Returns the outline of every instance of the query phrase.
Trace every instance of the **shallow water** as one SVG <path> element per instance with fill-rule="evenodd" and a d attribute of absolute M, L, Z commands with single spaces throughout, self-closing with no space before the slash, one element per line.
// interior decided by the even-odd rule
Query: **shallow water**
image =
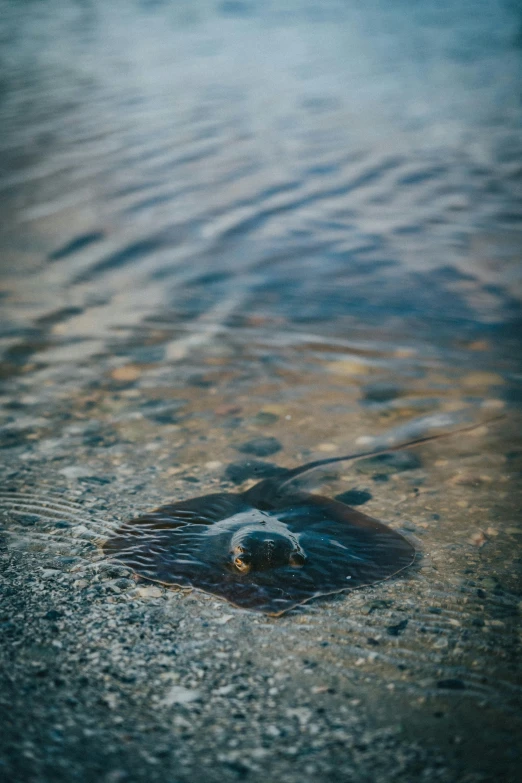
<path fill-rule="evenodd" d="M 3 378 L 1 436 L 6 658 L 14 668 L 5 692 L 14 716 L 6 732 L 5 768 L 16 779 L 162 779 L 174 773 L 186 780 L 273 779 L 409 780 L 428 773 L 448 781 L 511 780 L 520 757 L 512 739 L 521 697 L 516 657 L 520 626 L 521 364 L 520 358 L 522 191 L 520 13 L 514 3 L 269 2 L 0 2 L 1 36 L 0 127 L 1 374 Z M 205 596 L 144 586 L 106 562 L 100 547 L 120 522 L 168 501 L 250 486 L 257 474 L 237 463 L 256 459 L 285 467 L 488 420 L 501 413 L 507 417 L 471 432 L 417 449 L 407 462 L 349 464 L 314 477 L 315 487 L 330 498 L 356 489 L 353 502 L 409 537 L 418 550 L 416 565 L 398 580 L 309 605 L 279 620 L 260 620 Z M 79 704 L 56 703 L 54 680 Z M 28 692 L 44 705 L 27 721 Z M 35 663 L 54 671 L 54 678 L 34 679 Z M 62 611 L 52 631 L 44 613 Z M 62 743 L 45 733 L 56 722 Z M 98 751 L 82 757 L 82 742 Z M 162 634 L 175 638 L 176 656 Z"/>

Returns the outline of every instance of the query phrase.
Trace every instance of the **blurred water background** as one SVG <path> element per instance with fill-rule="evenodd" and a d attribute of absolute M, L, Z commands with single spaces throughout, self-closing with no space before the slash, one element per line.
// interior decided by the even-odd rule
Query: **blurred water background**
<path fill-rule="evenodd" d="M 226 465 L 239 459 L 236 447 L 261 437 L 277 438 L 274 460 L 283 465 L 350 451 L 384 437 L 391 442 L 507 412 L 506 422 L 428 449 L 420 461 L 404 468 L 329 476 L 331 493 L 357 488 L 369 511 L 415 536 L 425 564 L 407 581 L 374 590 L 398 590 L 380 610 L 410 612 L 408 632 L 384 635 L 394 650 L 366 655 L 365 639 L 383 624 L 363 595 L 309 609 L 314 625 L 306 655 L 317 654 L 317 640 L 338 633 L 348 644 L 338 656 L 348 673 L 363 656 L 383 679 L 414 700 L 441 698 L 436 683 L 447 682 L 465 702 L 488 704 L 488 744 L 469 709 L 463 744 L 494 770 L 519 696 L 515 668 L 519 597 L 520 485 L 522 448 L 516 439 L 522 382 L 520 354 L 522 199 L 521 75 L 522 12 L 516 0 L 390 1 L 380 0 L 110 0 L 0 0 L 0 339 L 3 411 L 0 432 L 4 487 L 33 494 L 25 501 L 9 500 L 6 520 L 27 550 L 15 570 L 48 568 L 50 531 L 61 512 L 44 512 L 53 491 L 106 519 L 120 519 L 172 497 L 185 497 L 249 478 L 247 471 L 226 474 Z M 113 585 L 104 598 L 73 575 L 68 590 L 87 591 L 84 606 L 142 600 L 131 586 Z M 63 544 L 60 574 L 77 558 L 96 559 L 96 546 L 80 549 L 62 524 L 52 539 Z M 277 774 L 277 780 L 310 779 L 328 768 L 330 750 L 318 751 L 314 773 L 293 761 Z M 262 634 L 269 659 L 288 653 L 288 642 L 252 619 L 249 633 Z M 199 604 L 170 596 L 177 611 L 206 617 Z M 361 679 L 362 701 L 375 699 L 375 690 Z M 213 780 L 211 742 L 206 780 Z M 221 762 L 220 781 L 233 772 Z"/>

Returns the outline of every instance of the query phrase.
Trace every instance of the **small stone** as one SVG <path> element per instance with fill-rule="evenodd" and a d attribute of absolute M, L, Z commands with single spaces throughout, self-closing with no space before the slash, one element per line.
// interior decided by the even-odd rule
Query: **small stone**
<path fill-rule="evenodd" d="M 455 486 L 463 486 L 476 487 L 480 486 L 483 482 L 481 477 L 473 474 L 467 473 L 459 472 L 448 480 L 448 484 Z"/>
<path fill-rule="evenodd" d="M 137 380 L 141 376 L 142 372 L 141 369 L 134 365 L 130 364 L 115 369 L 111 371 L 110 376 L 112 379 L 118 382 L 129 382 Z"/>
<path fill-rule="evenodd" d="M 92 469 L 85 466 L 77 465 L 72 465 L 66 467 L 59 470 L 58 473 L 64 476 L 68 479 L 76 479 L 88 477 L 92 473 Z"/>
<path fill-rule="evenodd" d="M 437 687 L 441 689 L 458 690 L 464 690 L 466 687 L 465 683 L 460 679 L 448 678 L 450 679 L 441 680 L 437 682 Z"/>
<path fill-rule="evenodd" d="M 372 499 L 372 495 L 369 491 L 353 489 L 335 496 L 335 500 L 351 506 L 357 506 L 362 505 Z"/>
<path fill-rule="evenodd" d="M 387 628 L 387 633 L 392 636 L 397 636 L 401 635 L 403 631 L 404 631 L 408 624 L 408 618 L 395 625 L 389 626 Z"/>
<path fill-rule="evenodd" d="M 268 436 L 253 439 L 237 447 L 237 450 L 243 453 L 250 454 L 261 457 L 268 456 L 281 450 L 282 447 L 279 441 L 273 437 Z"/>
<path fill-rule="evenodd" d="M 101 696 L 100 701 L 104 704 L 111 710 L 115 710 L 118 703 L 118 699 L 116 693 L 107 693 Z"/>
<path fill-rule="evenodd" d="M 270 725 L 266 727 L 265 733 L 269 736 L 274 738 L 279 737 L 281 733 L 279 729 L 274 725 Z"/>
<path fill-rule="evenodd" d="M 364 605 L 361 609 L 362 613 L 369 615 L 376 611 L 385 609 L 389 608 L 393 605 L 393 601 L 386 599 L 378 599 Z"/>
<path fill-rule="evenodd" d="M 234 684 L 228 684 L 230 685 L 221 686 L 217 688 L 212 691 L 213 695 L 221 696 L 225 696 L 228 695 L 234 691 L 236 687 Z"/>
<path fill-rule="evenodd" d="M 220 468 L 221 468 L 223 463 L 217 460 L 213 460 L 215 461 L 209 461 L 205 463 L 205 467 L 209 470 L 216 470 Z"/>
<path fill-rule="evenodd" d="M 259 479 L 275 477 L 284 474 L 286 470 L 272 463 L 255 460 L 246 460 L 240 462 L 228 464 L 224 474 L 225 479 L 235 484 L 241 484 L 248 479 Z"/>
<path fill-rule="evenodd" d="M 476 372 L 468 374 L 461 379 L 461 384 L 468 388 L 483 387 L 485 386 L 500 385 L 504 383 L 503 377 L 493 372 L 481 371 L 483 372 Z"/>
<path fill-rule="evenodd" d="M 116 580 L 112 583 L 118 590 L 123 591 L 129 590 L 134 588 L 135 584 L 133 580 L 125 578 L 121 578 Z"/>
<path fill-rule="evenodd" d="M 271 425 L 275 423 L 279 420 L 279 415 L 269 411 L 260 411 L 254 416 L 252 420 L 252 424 L 259 426 L 266 426 Z"/>
<path fill-rule="evenodd" d="M 40 516 L 33 514 L 24 514 L 18 517 L 18 522 L 24 526 L 32 526 L 40 521 Z"/>
<path fill-rule="evenodd" d="M 506 404 L 504 400 L 499 399 L 495 398 L 490 398 L 492 399 L 487 399 L 483 401 L 481 407 L 486 409 L 493 410 L 499 410 L 504 408 Z"/>
<path fill-rule="evenodd" d="M 346 359 L 332 362 L 326 364 L 326 369 L 332 373 L 343 377 L 348 376 L 365 375 L 370 372 L 370 367 L 362 362 L 355 360 Z"/>
<path fill-rule="evenodd" d="M 63 617 L 63 613 L 60 611 L 55 609 L 51 609 L 44 615 L 44 619 L 54 621 L 59 619 Z"/>
<path fill-rule="evenodd" d="M 224 404 L 219 406 L 214 409 L 214 413 L 219 416 L 234 415 L 240 413 L 242 409 L 241 406 L 236 405 L 232 404 Z"/>
<path fill-rule="evenodd" d="M 317 446 L 317 450 L 321 452 L 327 453 L 337 451 L 339 447 L 335 444 L 326 442 L 328 443 L 322 443 Z"/>
<path fill-rule="evenodd" d="M 269 755 L 270 755 L 270 751 L 264 748 L 260 747 L 256 748 L 254 748 L 250 751 L 250 755 L 253 759 L 258 760 L 260 760 L 264 758 Z"/>
<path fill-rule="evenodd" d="M 383 403 L 388 402 L 400 396 L 401 392 L 400 388 L 392 384 L 386 383 L 376 383 L 365 387 L 363 391 L 364 392 L 363 397 L 364 402 L 371 403 Z"/>
<path fill-rule="evenodd" d="M 483 532 L 479 531 L 471 536 L 469 540 L 474 546 L 481 547 L 487 542 L 487 538 Z"/>
<path fill-rule="evenodd" d="M 306 725 L 310 720 L 312 716 L 312 712 L 310 709 L 303 707 L 299 707 L 295 708 L 289 708 L 285 711 L 288 718 L 297 718 L 298 722 L 302 726 Z"/>
<path fill-rule="evenodd" d="M 136 595 L 141 598 L 148 599 L 155 599 L 160 597 L 164 594 L 161 588 L 154 586 L 143 586 L 136 589 Z"/>
<path fill-rule="evenodd" d="M 167 706 L 172 706 L 175 704 L 187 704 L 199 700 L 201 697 L 200 691 L 193 689 L 189 689 L 182 686 L 172 686 L 169 690 L 164 698 L 161 702 L 162 705 Z"/>
<path fill-rule="evenodd" d="M 488 341 L 484 340 L 477 340 L 468 344 L 467 347 L 469 350 L 476 351 L 486 351 L 490 350 L 490 345 Z"/>
<path fill-rule="evenodd" d="M 115 579 L 128 577 L 131 573 L 131 570 L 127 566 L 120 565 L 113 563 L 108 563 L 106 564 L 102 564 L 99 569 L 100 574 L 105 578 L 111 579 Z"/>
<path fill-rule="evenodd" d="M 227 623 L 232 619 L 233 619 L 233 615 L 229 614 L 227 614 L 220 617 L 215 620 L 215 623 L 219 625 L 223 625 Z"/>
<path fill-rule="evenodd" d="M 41 569 L 40 574 L 42 579 L 51 579 L 59 576 L 63 573 L 60 570 L 52 568 L 45 568 Z"/>
<path fill-rule="evenodd" d="M 173 467 L 169 467 L 166 471 L 166 476 L 171 476 L 176 475 L 180 473 L 185 469 L 184 466 L 171 466 Z"/>
<path fill-rule="evenodd" d="M 356 445 L 365 446 L 367 446 L 375 442 L 375 438 L 372 436 L 368 436 L 362 435 L 364 436 L 359 436 L 355 441 Z"/>

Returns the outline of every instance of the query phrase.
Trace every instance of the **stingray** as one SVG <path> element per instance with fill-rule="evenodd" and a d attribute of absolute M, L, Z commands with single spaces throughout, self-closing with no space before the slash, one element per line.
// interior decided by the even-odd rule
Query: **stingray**
<path fill-rule="evenodd" d="M 392 448 L 318 460 L 288 470 L 281 475 L 263 480 L 242 493 L 216 493 L 162 506 L 122 525 L 104 545 L 104 552 L 113 559 L 130 567 L 140 577 L 167 586 L 191 587 L 226 600 L 237 607 L 277 616 L 314 598 L 367 586 L 390 578 L 411 565 L 415 557 L 414 547 L 403 535 L 360 511 L 331 498 L 302 491 L 293 485 L 293 480 L 321 466 L 401 450 L 455 433 L 443 433 L 417 439 Z"/>

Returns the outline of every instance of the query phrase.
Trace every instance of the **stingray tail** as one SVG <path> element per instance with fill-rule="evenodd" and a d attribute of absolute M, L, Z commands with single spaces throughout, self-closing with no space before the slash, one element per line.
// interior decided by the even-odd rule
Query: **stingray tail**
<path fill-rule="evenodd" d="M 505 413 L 487 420 L 451 431 L 422 437 L 398 445 L 385 447 L 379 449 L 362 452 L 336 457 L 332 457 L 313 461 L 289 470 L 283 481 L 279 482 L 280 487 L 284 486 L 292 481 L 295 477 L 300 476 L 313 470 L 319 467 L 345 461 L 353 461 L 369 457 L 378 456 L 386 453 L 400 451 L 412 448 L 419 445 L 440 439 L 452 437 L 456 435 L 474 430 L 491 423 L 506 418 Z"/>

